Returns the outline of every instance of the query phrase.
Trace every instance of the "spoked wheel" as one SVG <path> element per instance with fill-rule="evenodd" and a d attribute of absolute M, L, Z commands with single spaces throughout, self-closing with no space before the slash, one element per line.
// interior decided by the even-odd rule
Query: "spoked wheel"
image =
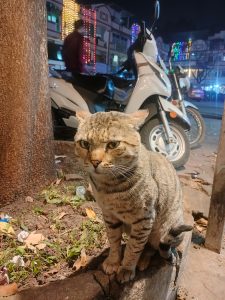
<path fill-rule="evenodd" d="M 147 149 L 160 153 L 167 157 L 167 159 L 171 161 L 175 168 L 182 167 L 187 161 L 189 157 L 190 153 L 190 147 L 188 139 L 186 134 L 182 127 L 173 121 L 169 121 L 170 128 L 173 134 L 173 142 L 169 143 L 167 142 L 166 135 L 164 127 L 158 119 L 153 119 L 146 123 L 143 127 L 140 132 L 142 140 L 142 142 L 146 145 Z"/>
<path fill-rule="evenodd" d="M 194 108 L 190 107 L 186 107 L 186 112 L 191 124 L 191 127 L 187 134 L 190 144 L 191 149 L 198 147 L 202 143 L 203 143 L 205 136 L 205 123 L 203 118 L 199 112 L 199 111 Z"/>

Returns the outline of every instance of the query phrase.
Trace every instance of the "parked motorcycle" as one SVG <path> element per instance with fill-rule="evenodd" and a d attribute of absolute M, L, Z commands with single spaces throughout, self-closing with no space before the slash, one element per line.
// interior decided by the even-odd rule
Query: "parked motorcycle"
<path fill-rule="evenodd" d="M 205 136 L 205 122 L 198 109 L 195 105 L 188 101 L 184 101 L 184 93 L 187 93 L 190 88 L 190 81 L 188 77 L 183 68 L 179 65 L 175 67 L 172 66 L 173 54 L 173 44 L 170 53 L 169 62 L 169 66 L 168 75 L 171 80 L 172 84 L 172 103 L 178 107 L 188 118 L 191 124 L 191 128 L 187 133 L 190 144 L 191 149 L 195 148 L 202 144 L 204 140 Z"/>
<path fill-rule="evenodd" d="M 65 77 L 60 79 L 54 78 L 50 78 L 50 94 L 52 102 L 54 121 L 64 123 L 68 127 L 76 129 L 78 125 L 76 117 L 76 111 L 81 110 L 86 110 L 92 113 L 100 111 L 106 111 L 115 110 L 127 113 L 131 113 L 141 109 L 149 109 L 149 115 L 144 124 L 140 130 L 141 139 L 148 149 L 164 154 L 173 164 L 177 168 L 182 166 L 187 162 L 190 152 L 190 145 L 185 130 L 190 130 L 190 123 L 186 115 L 179 109 L 167 100 L 171 95 L 171 84 L 167 75 L 161 65 L 157 63 L 158 52 L 155 40 L 152 31 L 147 29 L 143 22 L 139 38 L 138 49 L 134 49 L 134 57 L 135 65 L 138 77 L 137 81 L 129 81 L 119 78 L 114 78 L 113 75 L 99 74 L 92 76 L 81 74 L 75 78 Z M 156 1 L 155 10 L 155 18 L 154 23 L 159 17 L 159 1 Z"/>

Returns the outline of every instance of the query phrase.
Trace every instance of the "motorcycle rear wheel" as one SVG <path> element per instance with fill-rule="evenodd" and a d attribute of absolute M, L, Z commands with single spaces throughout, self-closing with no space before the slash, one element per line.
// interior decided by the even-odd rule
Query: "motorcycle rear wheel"
<path fill-rule="evenodd" d="M 142 143 L 145 144 L 146 148 L 152 151 L 160 153 L 167 157 L 168 160 L 172 163 L 175 168 L 179 168 L 185 165 L 189 158 L 190 152 L 190 145 L 186 134 L 182 127 L 173 121 L 169 121 L 170 128 L 173 134 L 174 139 L 175 143 L 167 143 L 165 130 L 163 125 L 158 118 L 152 119 L 143 126 L 140 132 Z"/>
<path fill-rule="evenodd" d="M 190 144 L 191 149 L 193 149 L 199 146 L 203 143 L 205 136 L 205 123 L 203 118 L 199 112 L 199 111 L 194 108 L 190 107 L 186 107 L 186 112 L 191 124 L 191 127 L 187 134 Z"/>

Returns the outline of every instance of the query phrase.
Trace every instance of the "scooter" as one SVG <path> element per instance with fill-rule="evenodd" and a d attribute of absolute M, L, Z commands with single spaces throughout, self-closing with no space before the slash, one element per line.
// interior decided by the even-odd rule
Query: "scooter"
<path fill-rule="evenodd" d="M 141 109 L 149 109 L 149 115 L 144 124 L 140 130 L 141 139 L 148 149 L 161 153 L 167 157 L 177 169 L 187 162 L 190 152 L 190 145 L 185 130 L 190 130 L 190 123 L 186 115 L 179 109 L 167 100 L 171 95 L 171 84 L 169 79 L 162 67 L 157 61 L 158 52 L 155 40 L 152 33 L 153 25 L 149 31 L 143 22 L 140 36 L 139 34 L 141 48 L 134 52 L 134 57 L 138 78 L 136 82 L 126 82 L 118 79 L 115 90 L 115 80 L 113 80 L 111 75 L 98 74 L 94 76 L 80 75 L 75 78 L 68 78 L 64 79 L 50 78 L 50 94 L 55 115 L 54 120 L 58 119 L 57 114 L 61 114 L 61 119 L 67 127 L 76 129 L 78 125 L 76 117 L 76 111 L 81 110 L 86 110 L 92 112 L 116 110 L 131 113 Z M 154 23 L 159 17 L 159 1 L 156 1 L 155 8 L 155 18 Z"/>
<path fill-rule="evenodd" d="M 169 66 L 168 75 L 171 80 L 172 84 L 172 94 L 171 99 L 172 103 L 178 107 L 188 118 L 191 124 L 191 128 L 187 133 L 190 144 L 191 149 L 195 148 L 199 146 L 203 143 L 205 136 L 205 122 L 198 109 L 195 105 L 188 101 L 184 101 L 184 93 L 187 93 L 190 87 L 190 81 L 188 77 L 183 68 L 179 64 L 173 69 L 172 62 L 174 55 L 173 49 L 174 45 L 172 45 L 169 55 Z"/>

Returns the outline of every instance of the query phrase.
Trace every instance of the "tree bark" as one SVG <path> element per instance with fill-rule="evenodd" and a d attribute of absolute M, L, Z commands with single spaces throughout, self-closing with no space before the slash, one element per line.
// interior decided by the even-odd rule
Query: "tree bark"
<path fill-rule="evenodd" d="M 52 144 L 53 135 L 52 132 L 51 112 L 50 101 L 48 97 L 48 78 L 46 17 L 45 0 L 8 0 L 1 2 L 0 9 L 0 39 L 1 43 L 0 68 L 0 83 L 1 87 L 0 94 L 0 205 L 7 202 L 29 194 L 52 180 L 54 173 L 54 160 Z"/>
<path fill-rule="evenodd" d="M 224 232 L 225 216 L 225 105 L 224 110 L 221 131 L 220 136 L 220 140 L 218 149 L 218 153 L 216 163 L 212 193 L 209 214 L 208 225 L 205 244 L 206 247 L 216 252 L 220 253 L 222 245 Z"/>

